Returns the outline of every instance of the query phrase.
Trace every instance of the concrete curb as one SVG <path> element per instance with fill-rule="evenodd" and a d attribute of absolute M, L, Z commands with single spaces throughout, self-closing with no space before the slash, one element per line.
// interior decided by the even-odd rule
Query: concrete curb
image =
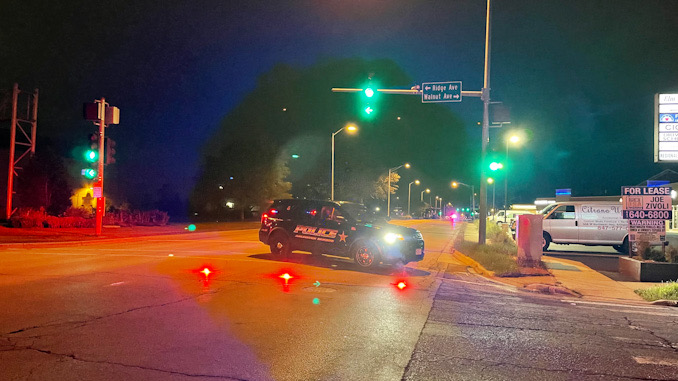
<path fill-rule="evenodd" d="M 551 294 L 555 295 L 557 294 L 571 296 L 580 298 L 582 296 L 574 291 L 571 290 L 564 287 L 544 284 L 529 284 L 522 288 L 527 291 L 547 294 Z"/>
<path fill-rule="evenodd" d="M 674 307 L 678 307 L 678 300 L 657 300 L 650 303 L 653 305 L 670 306 Z"/>
<path fill-rule="evenodd" d="M 473 259 L 463 254 L 455 249 L 452 253 L 453 257 L 458 260 L 464 264 L 473 268 L 477 272 L 482 275 L 490 277 L 494 277 L 495 273 L 484 268 L 483 266 Z"/>

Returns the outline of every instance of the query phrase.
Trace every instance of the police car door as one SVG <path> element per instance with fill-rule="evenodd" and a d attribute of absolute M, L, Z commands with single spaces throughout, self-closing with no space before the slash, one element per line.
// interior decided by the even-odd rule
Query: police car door
<path fill-rule="evenodd" d="M 316 234 L 319 221 L 319 217 L 320 207 L 319 203 L 315 202 L 303 201 L 292 219 L 293 224 L 290 228 L 292 231 L 292 245 L 294 249 L 305 251 L 315 251 L 317 238 Z"/>
<path fill-rule="evenodd" d="M 317 242 L 321 252 L 331 254 L 345 254 L 347 248 L 346 233 L 349 229 L 347 220 L 339 208 L 337 208 L 332 205 L 326 205 L 321 208 L 319 228 L 320 228 Z"/>

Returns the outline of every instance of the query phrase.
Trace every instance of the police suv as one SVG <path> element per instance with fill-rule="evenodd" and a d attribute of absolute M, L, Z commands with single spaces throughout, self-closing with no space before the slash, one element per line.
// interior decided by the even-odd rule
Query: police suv
<path fill-rule="evenodd" d="M 275 201 L 263 214 L 259 236 L 260 241 L 270 246 L 272 255 L 285 256 L 295 250 L 306 251 L 317 255 L 326 254 L 351 258 L 361 267 L 368 268 L 381 264 L 405 263 L 422 260 L 424 255 L 424 243 L 421 233 L 415 229 L 389 224 L 384 218 L 371 213 L 363 204 L 335 201 L 321 201 L 289 199 Z"/>

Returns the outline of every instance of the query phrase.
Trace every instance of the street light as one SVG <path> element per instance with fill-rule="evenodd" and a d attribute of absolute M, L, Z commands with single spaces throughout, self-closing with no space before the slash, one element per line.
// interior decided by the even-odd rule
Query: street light
<path fill-rule="evenodd" d="M 335 157 L 335 136 L 346 128 L 347 133 L 355 133 L 358 129 L 356 125 L 350 123 L 331 134 L 331 146 L 332 144 L 331 151 L 331 200 L 334 201 L 334 179 Z"/>
<path fill-rule="evenodd" d="M 423 190 L 421 193 L 421 200 L 422 204 L 424 202 L 423 199 L 423 193 L 430 193 L 430 189 L 426 188 L 428 189 Z"/>
<path fill-rule="evenodd" d="M 474 219 L 475 207 L 475 189 L 473 185 L 469 185 L 461 182 L 453 181 L 452 180 L 451 187 L 456 188 L 460 185 L 468 187 L 471 191 L 471 213 L 472 219 Z"/>
<path fill-rule="evenodd" d="M 391 184 L 391 173 L 403 167 L 407 168 L 411 168 L 409 163 L 405 163 L 401 165 L 393 168 L 390 168 L 388 172 L 388 179 L 387 200 L 387 217 L 390 217 L 390 204 Z"/>
<path fill-rule="evenodd" d="M 516 134 L 511 134 L 506 140 L 506 155 L 505 160 L 508 164 L 509 147 L 509 143 L 513 143 L 515 144 L 519 142 L 520 141 L 520 137 Z M 508 187 L 507 183 L 508 177 L 508 172 L 506 172 L 505 175 L 505 191 L 504 214 L 504 223 L 507 223 L 506 214 L 508 198 Z"/>
<path fill-rule="evenodd" d="M 417 185 L 421 184 L 420 183 L 419 179 L 414 181 L 409 183 L 408 186 L 408 215 L 412 215 L 410 213 L 410 209 L 411 191 L 411 186 L 413 183 Z M 423 198 L 423 195 L 422 196 Z"/>

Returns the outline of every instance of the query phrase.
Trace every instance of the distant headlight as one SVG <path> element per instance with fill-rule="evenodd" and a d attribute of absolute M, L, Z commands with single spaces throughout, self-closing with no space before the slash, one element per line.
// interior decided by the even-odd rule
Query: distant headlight
<path fill-rule="evenodd" d="M 401 234 L 393 233 L 387 233 L 384 237 L 384 241 L 389 244 L 393 244 L 397 241 L 400 240 L 404 240 L 404 238 Z"/>

